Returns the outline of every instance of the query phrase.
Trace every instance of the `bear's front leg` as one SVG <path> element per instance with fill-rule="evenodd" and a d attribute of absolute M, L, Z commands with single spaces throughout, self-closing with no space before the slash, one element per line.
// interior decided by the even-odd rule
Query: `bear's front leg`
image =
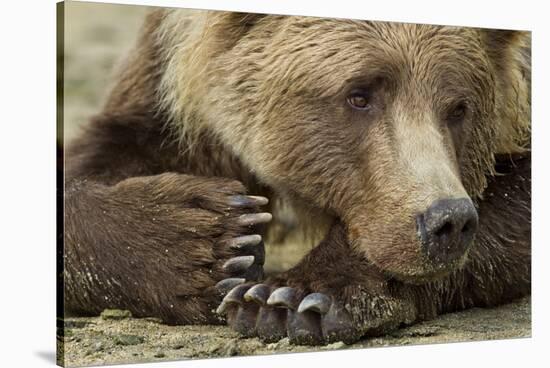
<path fill-rule="evenodd" d="M 155 316 L 170 324 L 193 323 L 215 323 L 220 321 L 213 311 L 221 298 L 214 285 L 224 279 L 217 287 L 230 288 L 242 282 L 261 279 L 263 275 L 264 249 L 258 226 L 272 219 L 270 213 L 261 213 L 259 207 L 267 203 L 267 198 L 245 195 L 245 188 L 237 181 L 220 178 L 208 178 L 172 173 L 135 177 L 123 180 L 112 186 L 85 179 L 73 179 L 68 182 L 65 193 L 65 224 L 64 275 L 66 308 L 77 313 L 96 314 L 107 308 L 129 309 L 134 316 Z"/>
<path fill-rule="evenodd" d="M 343 226 L 339 224 L 335 224 L 325 239 L 295 267 L 280 275 L 268 279 L 262 284 L 243 283 L 229 291 L 218 309 L 218 313 L 226 313 L 229 326 L 246 336 L 257 336 L 267 342 L 277 341 L 287 335 L 292 343 L 307 345 L 316 345 L 330 343 L 336 341 L 353 342 L 366 334 L 380 334 L 397 327 L 402 323 L 410 323 L 415 320 L 417 314 L 413 299 L 401 290 L 396 290 L 392 282 L 371 265 L 348 244 Z"/>

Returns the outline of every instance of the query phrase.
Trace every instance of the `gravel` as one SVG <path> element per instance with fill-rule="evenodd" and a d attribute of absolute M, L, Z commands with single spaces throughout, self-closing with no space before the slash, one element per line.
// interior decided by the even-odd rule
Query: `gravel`
<path fill-rule="evenodd" d="M 338 342 L 325 346 L 313 347 L 291 345 L 287 337 L 278 342 L 266 344 L 255 338 L 244 338 L 225 326 L 168 326 L 149 319 L 124 318 L 120 320 L 104 319 L 100 317 L 90 317 L 66 318 L 65 323 L 65 337 L 61 339 L 64 350 L 64 363 L 68 366 L 78 366 L 116 364 L 132 362 L 141 362 L 229 357 L 235 356 L 364 348 L 489 340 L 531 337 L 531 301 L 529 296 L 509 304 L 490 309 L 475 308 L 455 313 L 446 314 L 435 319 L 400 329 L 382 337 L 366 338 L 351 345 Z"/>

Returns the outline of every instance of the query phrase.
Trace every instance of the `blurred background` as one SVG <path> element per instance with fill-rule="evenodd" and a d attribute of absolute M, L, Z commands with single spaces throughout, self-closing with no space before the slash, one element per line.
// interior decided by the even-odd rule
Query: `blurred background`
<path fill-rule="evenodd" d="M 63 102 L 65 143 L 77 135 L 80 127 L 86 123 L 92 115 L 99 113 L 107 95 L 118 65 L 123 61 L 124 57 L 133 46 L 146 13 L 154 7 L 78 2 L 66 1 L 65 6 L 65 36 L 63 53 L 58 56 L 63 57 L 64 65 L 64 93 Z"/>

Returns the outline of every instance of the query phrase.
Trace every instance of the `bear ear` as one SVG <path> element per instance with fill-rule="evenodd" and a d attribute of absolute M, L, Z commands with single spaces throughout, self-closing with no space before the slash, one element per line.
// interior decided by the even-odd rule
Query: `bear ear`
<path fill-rule="evenodd" d="M 522 42 L 522 40 L 527 32 L 523 31 L 509 30 L 487 29 L 482 29 L 481 31 L 483 40 L 485 44 L 490 55 L 496 57 L 500 57 L 504 55 L 506 51 L 512 46 Z"/>
<path fill-rule="evenodd" d="M 210 32 L 214 32 L 216 35 L 219 43 L 223 45 L 226 50 L 231 48 L 242 38 L 251 31 L 256 24 L 268 15 L 264 14 L 248 13 L 236 12 L 214 12 L 210 14 L 207 24 Z"/>
<path fill-rule="evenodd" d="M 500 126 L 497 130 L 496 145 L 496 153 L 508 153 L 521 152 L 529 145 L 530 135 L 530 126 L 531 118 L 530 114 L 531 62 L 531 32 L 527 31 L 499 30 L 490 30 L 484 29 L 480 31 L 488 55 L 496 69 L 497 95 L 497 106 Z"/>

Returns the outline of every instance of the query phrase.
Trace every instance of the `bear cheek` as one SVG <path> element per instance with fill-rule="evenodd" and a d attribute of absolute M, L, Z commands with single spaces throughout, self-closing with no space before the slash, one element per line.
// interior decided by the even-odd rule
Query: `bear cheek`
<path fill-rule="evenodd" d="M 361 221 L 358 222 L 352 221 L 348 228 L 348 235 L 352 244 L 366 256 L 366 258 L 382 271 L 398 278 L 403 277 L 409 278 L 417 275 L 424 274 L 427 265 L 422 254 L 421 248 L 421 244 L 416 233 L 415 224 L 413 220 L 404 215 L 400 218 L 397 216 L 391 216 L 380 214 L 382 220 L 375 223 L 370 216 L 370 221 L 365 222 Z"/>

